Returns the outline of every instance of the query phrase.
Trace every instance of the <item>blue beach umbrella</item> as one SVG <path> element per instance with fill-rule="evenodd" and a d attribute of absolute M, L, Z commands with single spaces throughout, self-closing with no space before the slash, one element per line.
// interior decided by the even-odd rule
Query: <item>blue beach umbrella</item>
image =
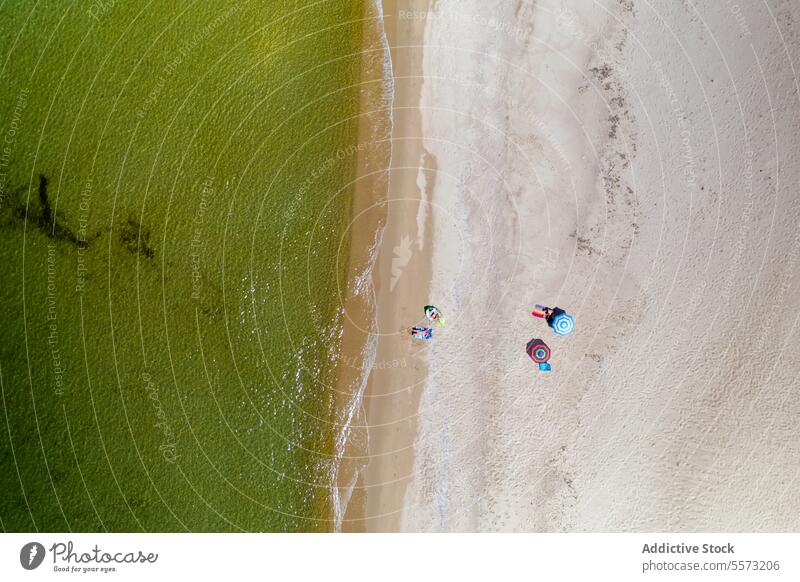
<path fill-rule="evenodd" d="M 557 335 L 562 336 L 566 336 L 572 333 L 574 329 L 574 321 L 573 317 L 565 313 L 561 313 L 554 318 L 552 324 L 552 328 Z"/>

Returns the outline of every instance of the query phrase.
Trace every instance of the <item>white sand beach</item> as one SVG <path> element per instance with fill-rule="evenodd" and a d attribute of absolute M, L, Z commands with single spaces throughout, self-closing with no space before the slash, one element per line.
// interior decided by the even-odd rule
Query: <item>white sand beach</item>
<path fill-rule="evenodd" d="M 799 477 L 800 259 L 799 133 L 800 5 L 790 0 L 644 3 L 636 0 L 399 0 L 384 3 L 395 77 L 394 149 L 386 230 L 375 271 L 380 333 L 376 363 L 365 398 L 370 457 L 348 508 L 347 529 L 411 531 L 796 531 L 800 525 Z M 412 345 L 400 329 L 420 321 L 426 302 L 441 307 L 448 323 L 427 346 Z M 572 336 L 558 337 L 530 312 L 535 303 L 561 306 L 576 318 Z M 540 372 L 524 351 L 527 341 L 540 336 L 552 347 L 552 372 Z"/>

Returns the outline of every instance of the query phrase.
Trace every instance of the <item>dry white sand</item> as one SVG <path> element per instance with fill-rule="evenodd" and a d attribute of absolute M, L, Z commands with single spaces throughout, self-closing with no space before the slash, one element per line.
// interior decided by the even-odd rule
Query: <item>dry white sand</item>
<path fill-rule="evenodd" d="M 399 14 L 424 26 L 421 165 L 436 169 L 421 175 L 417 230 L 427 226 L 432 273 L 429 301 L 444 309 L 449 323 L 424 355 L 430 370 L 421 391 L 410 474 L 374 474 L 366 490 L 369 529 L 386 529 L 368 512 L 385 479 L 396 497 L 398 481 L 405 483 L 401 506 L 390 515 L 390 529 L 421 531 L 596 531 L 797 530 L 800 526 L 800 401 L 798 392 L 800 292 L 799 101 L 800 5 L 793 0 L 675 2 L 555 0 L 438 0 L 428 12 Z M 574 335 L 560 339 L 529 313 L 534 303 L 557 304 L 576 316 Z M 523 351 L 530 338 L 543 337 L 553 349 L 553 372 L 541 374 Z M 384 459 L 393 452 L 372 438 L 370 448 Z"/>

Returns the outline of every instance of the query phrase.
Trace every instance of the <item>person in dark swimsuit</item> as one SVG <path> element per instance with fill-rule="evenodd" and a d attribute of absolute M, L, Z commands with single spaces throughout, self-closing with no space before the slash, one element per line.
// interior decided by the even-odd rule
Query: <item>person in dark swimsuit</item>
<path fill-rule="evenodd" d="M 550 308 L 545 306 L 544 311 L 547 324 L 553 329 L 553 322 L 555 318 L 559 315 L 566 313 L 564 310 L 558 307 Z"/>

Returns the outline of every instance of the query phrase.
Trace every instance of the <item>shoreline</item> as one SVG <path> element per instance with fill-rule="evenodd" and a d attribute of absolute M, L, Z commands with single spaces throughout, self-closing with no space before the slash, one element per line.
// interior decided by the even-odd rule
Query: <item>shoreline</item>
<path fill-rule="evenodd" d="M 424 150 L 421 138 L 421 117 L 419 108 L 422 80 L 422 46 L 424 39 L 424 21 L 399 21 L 397 1 L 383 1 L 384 26 L 391 50 L 394 84 L 392 151 L 386 221 L 372 279 L 376 295 L 377 315 L 377 347 L 364 398 L 369 445 L 367 465 L 361 471 L 345 516 L 344 531 L 395 531 L 399 529 L 405 489 L 413 474 L 413 443 L 416 433 L 416 415 L 427 366 L 424 346 L 412 346 L 405 330 L 423 318 L 422 308 L 427 301 L 430 278 L 430 224 L 420 233 L 418 219 L 423 198 L 417 185 Z M 414 7 L 427 7 L 428 0 L 415 0 Z M 426 223 L 431 221 L 430 213 L 424 213 Z"/>

